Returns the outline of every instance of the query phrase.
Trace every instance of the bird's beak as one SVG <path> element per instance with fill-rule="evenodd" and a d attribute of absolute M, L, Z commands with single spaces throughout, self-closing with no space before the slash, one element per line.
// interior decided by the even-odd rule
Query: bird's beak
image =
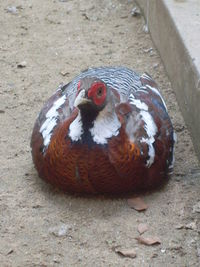
<path fill-rule="evenodd" d="M 74 107 L 78 107 L 78 106 L 86 104 L 91 102 L 91 99 L 90 101 L 87 97 L 86 99 L 86 94 L 85 90 L 81 90 L 79 94 L 77 96 L 74 103 Z"/>

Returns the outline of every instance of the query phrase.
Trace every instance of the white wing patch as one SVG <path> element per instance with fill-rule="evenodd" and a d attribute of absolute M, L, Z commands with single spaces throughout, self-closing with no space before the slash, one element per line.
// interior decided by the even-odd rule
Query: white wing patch
<path fill-rule="evenodd" d="M 135 99 L 133 95 L 131 93 L 130 98 L 130 102 L 133 106 L 134 105 L 139 109 L 143 110 L 148 111 L 148 106 L 144 103 L 139 100 L 140 99 Z"/>
<path fill-rule="evenodd" d="M 149 148 L 148 152 L 149 158 L 146 164 L 146 165 L 148 168 L 153 164 L 155 156 L 155 150 L 153 146 L 155 139 L 154 137 L 157 132 L 157 127 L 151 115 L 148 111 L 148 107 L 146 104 L 135 98 L 133 94 L 131 94 L 129 98 L 130 102 L 130 104 L 135 105 L 139 110 L 140 108 L 140 115 L 145 124 L 144 128 L 148 137 L 143 137 L 140 141 L 147 144 Z"/>
<path fill-rule="evenodd" d="M 116 136 L 119 134 L 119 130 L 121 126 L 121 124 L 115 112 L 112 111 L 108 113 L 107 109 L 103 109 L 99 114 L 94 122 L 94 126 L 90 129 L 91 136 L 92 134 L 93 141 L 97 143 L 98 144 L 107 144 L 107 139 L 113 137 L 111 136 Z"/>
<path fill-rule="evenodd" d="M 81 117 L 80 110 L 78 114 L 78 115 L 74 121 L 70 124 L 69 131 L 69 135 L 72 141 L 76 141 L 81 140 L 81 135 L 83 134 L 83 130 Z"/>
<path fill-rule="evenodd" d="M 155 139 L 154 137 L 157 132 L 157 127 L 150 113 L 145 111 L 141 111 L 140 113 L 145 124 L 145 126 L 144 127 L 148 136 L 147 138 L 142 137 L 141 142 L 144 142 L 148 144 L 149 148 L 148 155 L 149 153 L 149 158 L 146 165 L 149 167 L 153 164 L 155 156 L 155 150 L 153 146 Z"/>
<path fill-rule="evenodd" d="M 42 125 L 40 129 L 40 133 L 42 134 L 43 138 L 43 143 L 46 149 L 47 146 L 48 147 L 49 144 L 51 139 L 52 131 L 56 125 L 57 123 L 57 119 L 59 115 L 57 111 L 64 103 L 66 99 L 66 97 L 65 95 L 55 101 L 53 105 L 46 114 L 46 119 Z"/>

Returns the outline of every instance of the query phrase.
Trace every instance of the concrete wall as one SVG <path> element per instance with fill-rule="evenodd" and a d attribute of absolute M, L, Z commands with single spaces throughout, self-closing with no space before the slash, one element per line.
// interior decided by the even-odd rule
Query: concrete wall
<path fill-rule="evenodd" d="M 186 123 L 190 131 L 198 158 L 200 159 L 200 7 L 198 0 L 188 1 L 191 2 L 172 0 L 137 0 L 137 2 L 143 11 L 148 24 L 149 30 L 153 40 L 161 56 L 170 79 L 183 115 Z M 198 14 L 195 18 L 194 14 Z"/>

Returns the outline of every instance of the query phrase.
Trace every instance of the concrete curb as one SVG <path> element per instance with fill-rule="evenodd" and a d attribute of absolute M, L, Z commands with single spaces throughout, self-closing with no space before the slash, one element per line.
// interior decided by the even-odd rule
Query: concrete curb
<path fill-rule="evenodd" d="M 152 39 L 160 54 L 171 82 L 175 92 L 181 110 L 193 140 L 194 147 L 200 161 L 200 6 L 197 0 L 188 1 L 182 0 L 138 0 L 136 1 L 144 13 L 146 20 Z"/>

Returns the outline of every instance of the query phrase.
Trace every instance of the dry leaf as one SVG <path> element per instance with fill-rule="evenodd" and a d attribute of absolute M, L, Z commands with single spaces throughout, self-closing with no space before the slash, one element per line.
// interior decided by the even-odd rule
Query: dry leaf
<path fill-rule="evenodd" d="M 135 239 L 137 239 L 139 243 L 150 246 L 153 245 L 160 244 L 161 242 L 159 238 L 157 237 L 144 237 L 140 236 Z"/>
<path fill-rule="evenodd" d="M 137 255 L 134 249 L 132 248 L 128 249 L 115 249 L 115 252 L 125 257 L 135 258 Z"/>
<path fill-rule="evenodd" d="M 148 228 L 147 224 L 141 223 L 139 224 L 137 229 L 140 234 L 142 234 L 148 230 Z"/>
<path fill-rule="evenodd" d="M 132 198 L 128 199 L 128 205 L 132 208 L 138 211 L 143 211 L 147 209 L 148 207 L 147 205 L 141 198 L 137 197 L 136 198 Z"/>

